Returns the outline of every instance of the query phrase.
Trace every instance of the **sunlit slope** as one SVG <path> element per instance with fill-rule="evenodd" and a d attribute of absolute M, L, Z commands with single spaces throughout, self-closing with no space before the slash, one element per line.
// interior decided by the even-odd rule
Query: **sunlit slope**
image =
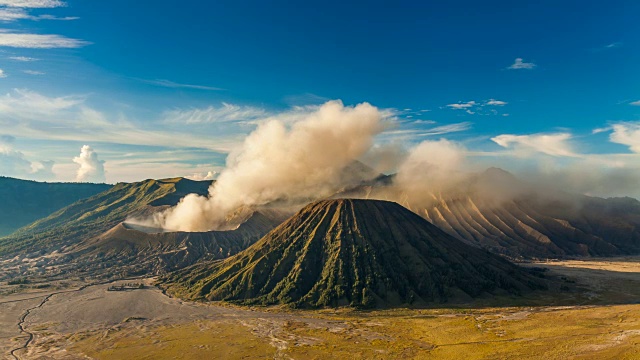
<path fill-rule="evenodd" d="M 6 236 L 18 229 L 50 214 L 81 199 L 87 198 L 109 189 L 112 185 L 102 184 L 78 183 L 49 183 L 23 180 L 5 177 L 0 177 L 0 222 L 0 236 Z"/>
<path fill-rule="evenodd" d="M 521 182 L 510 174 L 498 169 L 491 169 L 476 178 L 464 192 L 438 198 L 429 206 L 415 206 L 411 209 L 450 234 L 465 241 L 514 258 L 538 258 L 576 256 L 608 256 L 640 253 L 640 202 L 631 198 L 613 198 L 607 199 L 540 189 Z"/>
<path fill-rule="evenodd" d="M 484 250 L 472 247 L 448 235 L 424 219 L 395 203 L 386 201 L 337 199 L 317 202 L 307 206 L 248 249 L 226 260 L 207 264 L 201 264 L 170 274 L 161 280 L 171 293 L 191 299 L 226 300 L 249 304 L 288 304 L 299 307 L 347 306 L 364 307 L 378 307 L 469 299 L 485 294 L 516 294 L 545 286 L 525 271 L 507 261 Z"/>
<path fill-rule="evenodd" d="M 0 240 L 0 255 L 16 252 L 39 252 L 44 253 L 61 248 L 98 235 L 107 231 L 126 219 L 130 215 L 147 211 L 152 206 L 174 205 L 182 196 L 192 192 L 206 194 L 210 183 L 193 181 L 181 178 L 160 180 L 149 180 L 133 183 L 120 183 L 105 191 L 89 198 L 83 199 L 63 208 L 48 216 L 20 229 L 10 236 Z"/>

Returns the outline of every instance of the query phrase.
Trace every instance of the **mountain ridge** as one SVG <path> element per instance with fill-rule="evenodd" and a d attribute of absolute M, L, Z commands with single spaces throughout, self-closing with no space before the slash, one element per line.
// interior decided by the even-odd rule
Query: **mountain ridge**
<path fill-rule="evenodd" d="M 471 245 L 481 247 L 515 260 L 558 258 L 577 256 L 616 256 L 640 254 L 640 201 L 632 198 L 601 198 L 565 192 L 550 188 L 541 188 L 523 181 L 507 171 L 497 168 L 490 168 L 458 183 L 448 192 L 434 194 L 426 201 L 417 201 L 391 184 L 361 187 L 347 195 L 365 198 L 397 199 L 399 203 L 423 217 L 449 234 Z"/>
<path fill-rule="evenodd" d="M 109 189 L 112 185 L 104 184 L 51 182 L 40 182 L 0 176 L 0 212 L 4 216 L 0 217 L 0 237 L 9 235 L 20 228 L 29 224 L 79 200 L 90 197 L 105 190 Z"/>
<path fill-rule="evenodd" d="M 139 182 L 129 183 L 119 183 L 100 193 L 88 198 L 82 199 L 17 230 L 9 237 L 0 239 L 0 255 L 15 252 L 23 252 L 30 248 L 37 247 L 40 252 L 52 251 L 62 246 L 67 246 L 79 237 L 86 238 L 96 236 L 123 221 L 129 216 L 148 212 L 155 202 L 169 196 L 164 204 L 155 206 L 155 212 L 163 206 L 175 205 L 180 198 L 191 192 L 206 194 L 211 183 L 210 181 L 201 182 L 180 178 L 158 180 L 150 179 Z"/>

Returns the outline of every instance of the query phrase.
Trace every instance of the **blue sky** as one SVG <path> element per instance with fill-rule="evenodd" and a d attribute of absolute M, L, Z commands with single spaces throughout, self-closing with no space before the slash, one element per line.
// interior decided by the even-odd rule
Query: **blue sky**
<path fill-rule="evenodd" d="M 145 178 L 194 175 L 203 176 L 224 166 L 226 154 L 237 146 L 262 118 L 294 114 L 332 99 L 341 99 L 346 106 L 366 102 L 392 113 L 397 124 L 379 139 L 409 147 L 422 141 L 445 138 L 458 142 L 483 163 L 517 169 L 522 163 L 592 165 L 607 167 L 640 169 L 640 43 L 639 1 L 586 2 L 582 1 L 454 1 L 446 2 L 396 1 L 336 2 L 250 1 L 164 1 L 0 0 L 0 175 L 46 180 L 76 180 L 81 146 L 90 145 L 94 150 L 93 161 L 103 161 L 108 182 L 141 180 Z"/>

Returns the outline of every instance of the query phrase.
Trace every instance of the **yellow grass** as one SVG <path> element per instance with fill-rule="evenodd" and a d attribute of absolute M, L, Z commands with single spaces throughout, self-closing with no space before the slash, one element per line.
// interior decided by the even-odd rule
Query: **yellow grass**
<path fill-rule="evenodd" d="M 640 305 L 621 305 L 578 308 L 529 308 L 469 310 L 469 314 L 446 310 L 430 311 L 408 311 L 399 316 L 392 311 L 384 311 L 368 314 L 330 315 L 315 313 L 313 318 L 301 318 L 295 321 L 279 319 L 204 321 L 173 326 L 123 328 L 113 332 L 97 334 L 76 342 L 69 350 L 99 359 L 128 358 L 148 359 L 205 358 L 223 357 L 229 359 L 253 358 L 336 359 L 416 358 L 449 359 L 640 359 Z"/>
<path fill-rule="evenodd" d="M 53 329 L 32 324 L 32 329 L 38 333 L 32 352 L 44 354 L 63 347 L 66 355 L 87 356 L 98 359 L 204 359 L 213 358 L 236 359 L 453 359 L 471 360 L 480 359 L 594 359 L 640 359 L 640 303 L 640 258 L 536 263 L 530 266 L 549 266 L 552 276 L 565 277 L 577 288 L 567 293 L 544 293 L 526 304 L 516 306 L 507 299 L 495 299 L 491 308 L 487 299 L 474 304 L 474 308 L 445 308 L 421 310 L 402 309 L 365 312 L 350 310 L 294 311 L 283 309 L 268 308 L 257 311 L 229 306 L 224 308 L 196 306 L 198 320 L 183 315 L 175 317 L 175 321 L 140 318 L 97 330 L 86 330 L 64 335 L 45 336 Z M 166 301 L 156 292 L 146 294 L 149 301 Z M 171 299 L 175 312 L 188 306 Z"/>

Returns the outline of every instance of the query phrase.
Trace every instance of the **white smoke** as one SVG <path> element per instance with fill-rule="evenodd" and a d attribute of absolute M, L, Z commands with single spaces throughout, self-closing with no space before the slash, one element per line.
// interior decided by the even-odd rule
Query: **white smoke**
<path fill-rule="evenodd" d="M 379 174 L 388 174 L 397 172 L 399 166 L 407 156 L 407 149 L 399 142 L 392 142 L 381 145 L 375 144 L 361 159 L 361 161 L 370 167 Z"/>
<path fill-rule="evenodd" d="M 104 161 L 98 159 L 98 154 L 88 145 L 84 145 L 81 149 L 80 155 L 73 158 L 73 162 L 79 165 L 79 169 L 77 170 L 76 181 L 81 182 L 91 182 L 102 183 L 106 181 L 104 165 Z"/>
<path fill-rule="evenodd" d="M 518 165 L 528 158 L 535 165 L 557 158 L 545 152 L 503 150 L 497 157 L 483 158 L 484 154 L 469 152 L 463 145 L 449 140 L 425 141 L 408 150 L 397 143 L 374 145 L 374 138 L 386 128 L 385 120 L 390 114 L 365 103 L 352 107 L 346 107 L 339 101 L 330 101 L 319 107 L 295 111 L 268 119 L 246 138 L 241 149 L 229 155 L 226 167 L 209 190 L 209 196 L 187 195 L 177 206 L 155 215 L 148 225 L 176 231 L 203 231 L 228 228 L 228 222 L 243 206 L 258 206 L 275 202 L 300 205 L 318 199 L 341 194 L 396 201 L 411 208 L 428 206 L 456 196 L 469 196 L 470 190 L 498 203 L 530 191 L 531 186 L 509 181 L 508 175 L 494 171 L 481 178 L 478 172 L 492 166 L 502 166 L 518 158 Z M 346 175 L 358 173 L 353 165 L 358 159 L 374 167 L 374 172 L 397 172 L 390 186 L 361 187 L 349 192 L 342 192 L 365 178 L 359 175 L 350 178 Z M 566 170 L 554 176 L 554 184 L 575 183 L 575 172 Z M 585 182 L 585 193 L 599 184 L 608 183 L 605 178 L 598 177 L 591 182 Z M 558 161 L 580 162 L 584 160 L 565 152 L 568 156 L 558 156 Z M 618 183 L 633 183 L 626 173 L 618 172 Z M 539 180 L 535 188 L 543 190 L 544 181 Z M 541 143 L 533 140 L 529 147 Z M 518 141 L 531 140 L 520 137 Z"/>
<path fill-rule="evenodd" d="M 289 128 L 286 124 L 290 119 L 273 118 L 262 124 L 246 138 L 241 149 L 229 156 L 226 169 L 220 174 L 217 181 L 209 190 L 209 198 L 191 194 L 187 196 L 175 207 L 155 216 L 156 224 L 167 229 L 186 231 L 201 231 L 219 228 L 224 225 L 226 217 L 242 205 L 259 205 L 278 200 L 315 199 L 330 195 L 341 188 L 344 169 L 366 153 L 372 146 L 374 137 L 384 129 L 383 120 L 386 114 L 368 103 L 363 103 L 353 107 L 346 107 L 339 101 L 330 101 L 319 107 L 315 111 L 301 115 Z"/>
<path fill-rule="evenodd" d="M 503 156 L 489 159 L 475 156 L 459 143 L 443 139 L 439 141 L 426 141 L 411 149 L 399 166 L 391 188 L 382 190 L 373 196 L 395 200 L 406 206 L 413 207 L 428 206 L 446 199 L 469 195 L 470 191 L 491 200 L 497 204 L 525 194 L 536 192 L 542 194 L 556 194 L 560 191 L 599 197 L 624 196 L 640 197 L 638 186 L 640 182 L 640 167 L 636 165 L 634 155 L 628 156 L 583 155 L 579 157 L 572 152 L 565 156 L 550 156 L 547 148 L 534 153 L 530 149 L 525 152 L 518 148 L 512 152 L 505 152 Z M 474 180 L 489 167 L 498 167 L 514 174 L 517 179 L 511 181 L 507 178 L 485 178 L 479 182 Z"/>
<path fill-rule="evenodd" d="M 409 151 L 408 155 L 400 165 L 393 182 L 397 200 L 405 203 L 424 205 L 446 194 L 450 194 L 468 175 L 466 171 L 466 149 L 461 145 L 445 139 L 435 141 L 424 141 Z"/>

